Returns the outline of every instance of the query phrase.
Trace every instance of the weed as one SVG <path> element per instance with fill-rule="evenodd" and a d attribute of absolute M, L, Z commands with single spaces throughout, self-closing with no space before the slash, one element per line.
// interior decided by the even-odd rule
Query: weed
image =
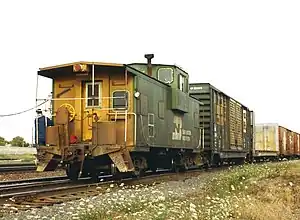
<path fill-rule="evenodd" d="M 122 203 L 118 202 L 112 206 L 100 207 L 94 211 L 82 213 L 81 219 L 95 220 L 102 219 L 200 219 L 204 220 L 213 219 L 247 219 L 252 220 L 271 219 L 295 219 L 295 214 L 294 210 L 300 207 L 300 166 L 300 162 L 284 162 L 280 163 L 256 164 L 250 164 L 232 168 L 230 170 L 215 174 L 212 173 L 211 178 L 203 179 L 200 178 L 192 181 L 204 181 L 204 184 L 198 184 L 197 190 L 183 194 L 179 189 L 172 189 L 174 193 L 162 199 L 155 199 L 141 196 L 140 194 L 131 200 L 127 198 L 123 199 Z M 156 198 L 163 197 L 159 193 Z"/>

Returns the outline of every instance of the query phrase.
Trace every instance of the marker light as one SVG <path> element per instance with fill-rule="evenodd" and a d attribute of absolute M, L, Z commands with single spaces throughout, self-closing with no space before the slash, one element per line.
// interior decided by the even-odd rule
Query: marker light
<path fill-rule="evenodd" d="M 73 71 L 76 72 L 86 72 L 87 70 L 87 65 L 85 64 L 77 64 L 73 65 Z"/>
<path fill-rule="evenodd" d="M 140 95 L 140 92 L 136 91 L 134 94 L 134 95 L 137 99 Z"/>

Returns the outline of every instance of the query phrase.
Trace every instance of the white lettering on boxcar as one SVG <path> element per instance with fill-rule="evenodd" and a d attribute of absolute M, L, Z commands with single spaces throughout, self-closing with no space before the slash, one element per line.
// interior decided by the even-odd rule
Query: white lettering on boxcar
<path fill-rule="evenodd" d="M 204 89 L 200 86 L 194 86 L 190 87 L 190 90 L 200 90 Z"/>

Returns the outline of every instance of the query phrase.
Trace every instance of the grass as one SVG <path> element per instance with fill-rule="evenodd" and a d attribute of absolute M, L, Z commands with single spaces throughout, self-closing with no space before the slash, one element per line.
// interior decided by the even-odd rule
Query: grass
<path fill-rule="evenodd" d="M 197 188 L 196 193 L 186 194 L 183 196 L 176 195 L 153 200 L 141 199 L 126 200 L 114 206 L 110 206 L 84 211 L 80 216 L 81 219 L 93 220 L 100 219 L 201 219 L 205 220 L 230 219 L 255 220 L 284 220 L 300 219 L 300 162 L 296 161 L 277 163 L 244 165 L 240 167 L 236 167 L 218 174 L 212 174 L 212 177 L 205 180 L 204 186 Z M 172 189 L 175 193 L 177 189 Z"/>
<path fill-rule="evenodd" d="M 257 165 L 251 165 L 235 168 L 230 171 L 222 173 L 208 182 L 207 194 L 204 201 L 198 202 L 199 207 L 202 207 L 200 213 L 200 219 L 240 219 L 257 220 L 268 219 L 272 220 L 287 219 L 293 219 L 294 211 L 297 204 L 294 203 L 294 197 L 297 197 L 297 193 L 298 189 L 292 187 L 296 182 L 300 183 L 300 175 L 297 174 L 300 170 L 300 163 L 291 162 L 289 163 L 284 163 Z"/>
<path fill-rule="evenodd" d="M 31 154 L 0 154 L 0 163 L 12 163 L 16 161 L 17 159 L 20 162 L 34 162 L 35 158 L 36 159 L 35 155 Z"/>

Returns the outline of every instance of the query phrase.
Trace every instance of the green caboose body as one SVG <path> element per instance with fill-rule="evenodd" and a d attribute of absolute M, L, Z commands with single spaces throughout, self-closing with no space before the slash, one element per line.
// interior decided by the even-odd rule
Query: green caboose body
<path fill-rule="evenodd" d="M 133 151 L 140 152 L 144 151 L 151 168 L 155 167 L 164 168 L 188 167 L 202 165 L 200 153 L 203 148 L 203 129 L 199 121 L 200 102 L 189 96 L 188 83 L 189 77 L 187 73 L 178 67 L 173 65 L 169 65 L 151 64 L 151 69 L 149 70 L 147 64 L 130 64 L 129 66 L 142 73 L 136 75 L 134 84 L 135 92 L 138 96 L 135 100 L 135 111 L 137 115 L 137 134 L 136 147 Z"/>

